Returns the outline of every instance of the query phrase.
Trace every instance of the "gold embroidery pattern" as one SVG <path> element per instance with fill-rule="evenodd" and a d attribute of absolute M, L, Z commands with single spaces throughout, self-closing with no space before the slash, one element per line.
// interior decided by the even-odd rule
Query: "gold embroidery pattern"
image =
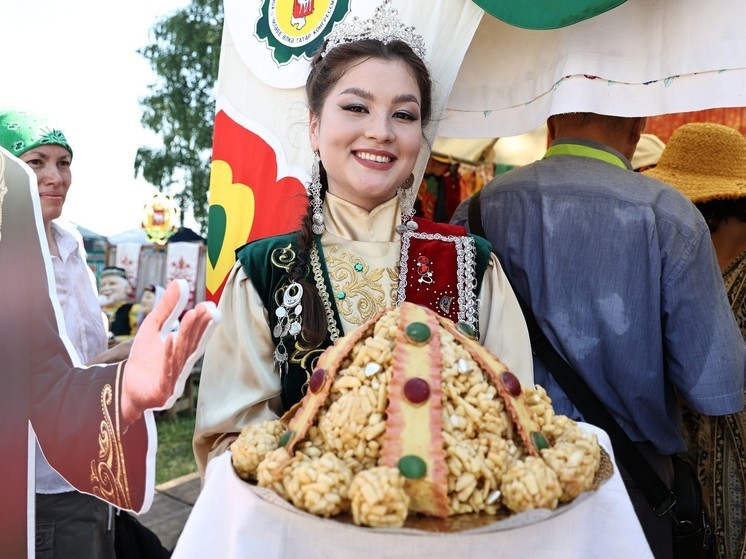
<path fill-rule="evenodd" d="M 296 253 L 291 247 L 293 246 L 289 243 L 287 246 L 278 248 L 272 251 L 270 258 L 273 266 L 283 269 L 289 272 L 296 258 Z"/>
<path fill-rule="evenodd" d="M 381 281 L 387 268 L 372 269 L 353 254 L 346 251 L 338 251 L 337 247 L 332 246 L 326 253 L 326 262 L 332 284 L 336 293 L 343 292 L 345 295 L 343 299 L 337 298 L 336 302 L 340 315 L 351 324 L 360 325 L 380 312 L 385 308 L 387 298 Z M 356 263 L 362 265 L 362 271 L 355 270 Z"/>
<path fill-rule="evenodd" d="M 121 508 L 132 509 L 131 497 L 127 478 L 124 454 L 121 442 L 119 420 L 119 401 L 115 401 L 115 418 L 112 418 L 109 409 L 114 399 L 114 392 L 110 384 L 106 384 L 103 388 L 101 394 L 101 406 L 103 418 L 100 424 L 99 438 L 99 453 L 98 460 L 91 460 L 91 473 L 90 477 L 93 494 Z M 123 364 L 120 364 L 117 374 L 117 382 L 119 381 Z"/>
<path fill-rule="evenodd" d="M 315 370 L 317 361 L 323 352 L 323 348 L 319 348 L 319 345 L 313 347 L 304 340 L 297 340 L 294 347 L 295 350 L 290 358 L 290 362 L 299 364 L 306 376 L 305 382 L 302 387 L 302 391 L 305 396 L 310 379 L 311 372 Z"/>
<path fill-rule="evenodd" d="M 394 268 L 386 268 L 390 283 L 389 301 L 396 301 L 397 299 L 398 286 L 399 276 L 399 264 Z"/>

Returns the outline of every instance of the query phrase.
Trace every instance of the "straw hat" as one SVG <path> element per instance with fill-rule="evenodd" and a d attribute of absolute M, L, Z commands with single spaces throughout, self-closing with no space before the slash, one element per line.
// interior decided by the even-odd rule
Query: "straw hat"
<path fill-rule="evenodd" d="M 644 171 L 645 174 L 674 186 L 695 203 L 701 203 L 716 199 L 734 199 L 746 197 L 746 138 L 737 130 L 727 126 L 711 123 L 690 123 L 681 126 L 674 131 L 655 168 Z"/>
<path fill-rule="evenodd" d="M 631 161 L 633 169 L 637 170 L 643 167 L 649 167 L 657 164 L 666 144 L 655 135 L 651 134 L 642 134 L 638 143 Z"/>

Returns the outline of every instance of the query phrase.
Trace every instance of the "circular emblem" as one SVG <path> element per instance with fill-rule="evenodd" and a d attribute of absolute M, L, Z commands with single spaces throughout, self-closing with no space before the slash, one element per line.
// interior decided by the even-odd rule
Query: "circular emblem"
<path fill-rule="evenodd" d="M 180 213 L 180 209 L 173 199 L 163 193 L 158 193 L 145 205 L 143 211 L 144 213 L 141 226 L 145 233 L 148 241 L 158 244 L 165 244 L 169 237 L 175 233 L 177 229 L 177 224 Z"/>
<path fill-rule="evenodd" d="M 315 52 L 323 43 L 325 37 L 336 23 L 348 16 L 350 0 L 261 0 L 259 9 L 256 2 L 241 0 L 225 0 L 225 20 L 236 48 L 244 62 L 256 76 L 272 87 L 288 89 L 302 86 L 305 82 L 310 60 Z"/>

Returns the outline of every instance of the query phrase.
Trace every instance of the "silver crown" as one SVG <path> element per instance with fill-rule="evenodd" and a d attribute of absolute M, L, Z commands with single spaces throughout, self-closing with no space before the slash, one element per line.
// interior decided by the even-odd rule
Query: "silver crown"
<path fill-rule="evenodd" d="M 398 12 L 391 4 L 390 0 L 385 0 L 376 9 L 372 17 L 367 20 L 362 20 L 356 16 L 350 21 L 339 22 L 326 37 L 326 45 L 321 55 L 323 58 L 331 50 L 339 45 L 356 41 L 368 39 L 378 40 L 385 44 L 398 40 L 404 42 L 414 51 L 416 55 L 424 61 L 426 53 L 424 37 L 416 33 L 415 27 L 407 27 L 398 18 Z"/>

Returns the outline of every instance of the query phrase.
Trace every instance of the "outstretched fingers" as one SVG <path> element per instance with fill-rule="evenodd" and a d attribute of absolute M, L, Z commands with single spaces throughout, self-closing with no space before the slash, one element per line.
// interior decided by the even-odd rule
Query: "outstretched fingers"
<path fill-rule="evenodd" d="M 155 327 L 161 331 L 162 338 L 165 339 L 167 333 L 171 331 L 172 327 L 176 322 L 179 316 L 183 311 L 188 301 L 189 293 L 189 287 L 187 281 L 179 278 L 170 282 L 165 291 L 162 298 L 147 317 L 152 319 Z"/>
<path fill-rule="evenodd" d="M 187 312 L 182 319 L 179 331 L 173 334 L 168 341 L 173 343 L 173 353 L 171 357 L 171 363 L 173 368 L 179 371 L 190 368 L 203 352 L 212 328 L 220 320 L 220 314 L 212 302 L 204 302 L 199 304 L 193 309 Z"/>

